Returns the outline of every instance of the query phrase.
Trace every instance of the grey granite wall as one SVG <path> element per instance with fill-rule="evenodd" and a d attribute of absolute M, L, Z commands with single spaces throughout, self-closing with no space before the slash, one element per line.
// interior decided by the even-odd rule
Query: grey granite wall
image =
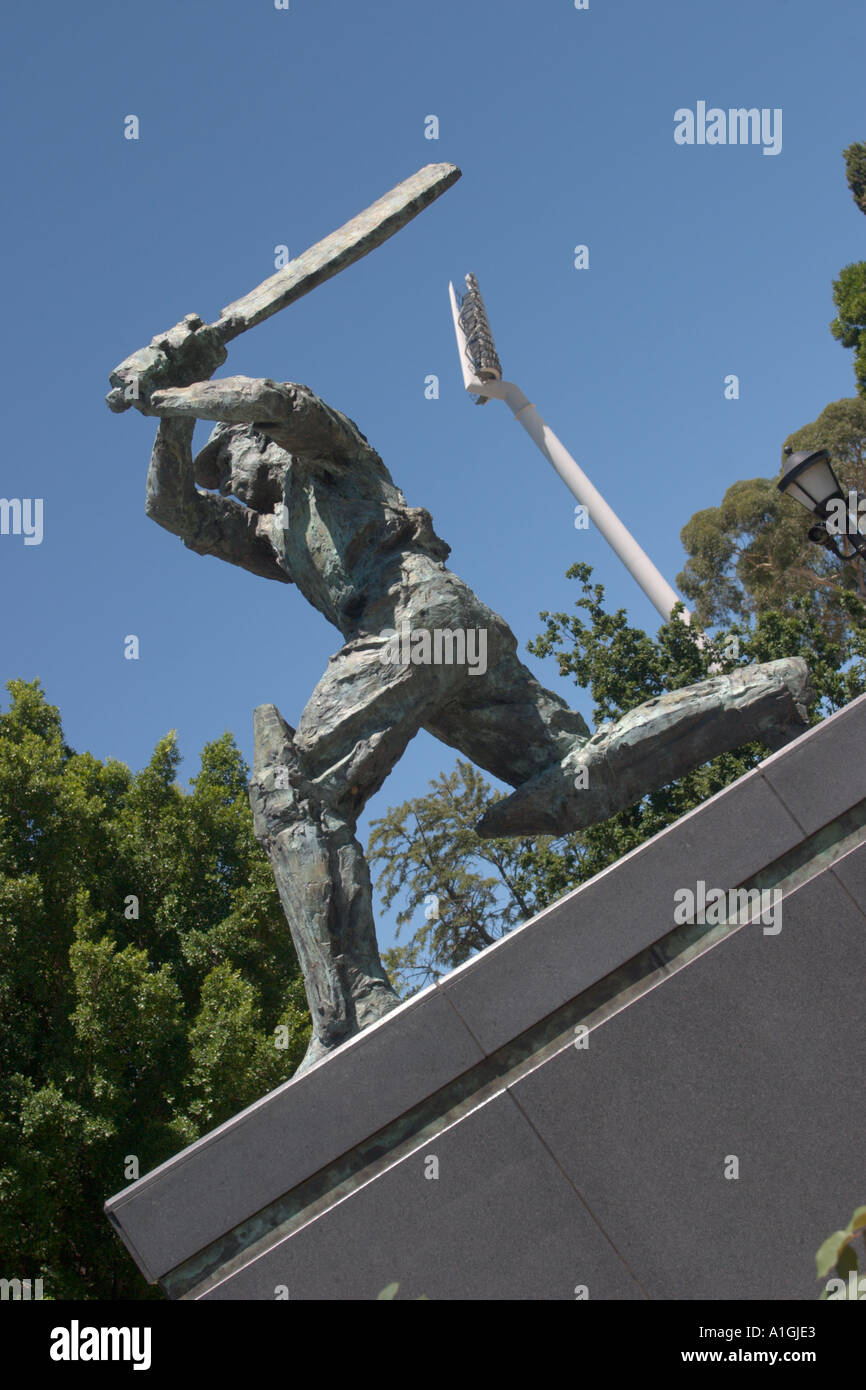
<path fill-rule="evenodd" d="M 763 763 L 760 767 L 338 1050 L 111 1199 L 105 1209 L 144 1273 L 175 1299 L 369 1299 L 397 1280 L 401 1299 L 816 1299 L 814 1251 L 866 1198 L 864 1124 L 866 933 L 866 701 L 864 696 Z M 701 898 L 725 895 L 722 905 L 691 921 L 683 889 Z M 729 895 L 736 888 L 751 889 L 758 919 Z"/>

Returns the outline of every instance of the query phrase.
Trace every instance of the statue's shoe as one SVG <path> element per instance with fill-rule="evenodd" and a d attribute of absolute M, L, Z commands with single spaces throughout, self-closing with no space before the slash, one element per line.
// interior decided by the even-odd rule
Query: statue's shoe
<path fill-rule="evenodd" d="M 294 1075 L 300 1074 L 335 1052 L 342 1045 L 400 1005 L 401 1001 L 386 982 L 375 979 L 367 979 L 365 989 L 353 991 L 350 1007 L 355 1019 L 354 1023 L 339 1035 L 324 1040 L 314 1032 L 311 1038 L 306 1052 Z"/>
<path fill-rule="evenodd" d="M 313 1033 L 306 1052 L 301 1062 L 296 1069 L 293 1075 L 297 1076 L 308 1070 L 333 1052 L 339 1044 L 328 1045 L 323 1042 Z"/>
<path fill-rule="evenodd" d="M 550 766 L 489 808 L 475 828 L 484 838 L 546 834 L 561 835 L 596 824 L 716 756 L 756 740 L 776 750 L 809 728 L 807 709 L 812 697 L 808 669 L 803 658 L 789 658 L 740 669 L 644 702 L 614 724 L 602 726 L 590 740 L 579 742 L 561 761 Z"/>

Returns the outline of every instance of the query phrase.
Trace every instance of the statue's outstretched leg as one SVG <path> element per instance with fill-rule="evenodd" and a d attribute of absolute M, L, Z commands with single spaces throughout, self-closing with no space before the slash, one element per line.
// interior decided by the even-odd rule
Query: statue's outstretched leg
<path fill-rule="evenodd" d="M 478 765 L 517 789 L 494 805 L 475 827 L 483 837 L 565 834 L 599 822 L 636 802 L 643 796 L 721 754 L 756 739 L 775 750 L 808 728 L 807 707 L 812 697 L 807 666 L 803 658 L 790 658 L 743 668 L 645 702 L 616 723 L 602 728 L 593 737 L 579 714 L 538 683 L 517 655 L 517 642 L 507 625 L 450 572 L 443 570 L 433 582 L 467 624 L 488 630 L 490 662 L 485 673 L 461 682 L 424 717 L 423 727 Z"/>
<path fill-rule="evenodd" d="M 571 752 L 491 807 L 475 828 L 484 837 L 567 833 L 600 822 L 662 786 L 716 756 L 755 739 L 777 748 L 808 728 L 807 707 L 812 695 L 807 667 L 803 658 L 791 658 L 745 668 L 661 696 L 640 705 L 614 724 L 601 727 L 589 742 L 575 746 Z"/>
<path fill-rule="evenodd" d="M 399 1003 L 379 958 L 373 915 L 370 877 L 363 851 L 354 834 L 354 821 L 327 805 L 308 778 L 291 729 L 274 705 L 263 705 L 254 714 L 255 743 L 254 772 L 250 793 L 256 834 L 268 854 L 299 959 L 313 1022 L 313 1036 L 301 1070 Z"/>

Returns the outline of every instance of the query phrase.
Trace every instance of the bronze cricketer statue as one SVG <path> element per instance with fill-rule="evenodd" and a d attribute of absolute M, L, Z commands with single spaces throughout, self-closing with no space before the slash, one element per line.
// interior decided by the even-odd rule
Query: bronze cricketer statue
<path fill-rule="evenodd" d="M 651 700 L 594 735 L 560 697 L 543 688 L 519 659 L 512 630 L 445 566 L 450 552 L 424 509 L 409 506 L 377 453 L 354 423 L 301 384 L 243 377 L 210 379 L 226 358 L 225 343 L 378 245 L 460 177 L 453 165 L 428 166 L 227 310 L 210 326 L 193 314 L 114 369 L 108 403 L 117 412 L 131 406 L 160 419 L 147 480 L 146 513 L 199 554 L 217 557 L 278 583 L 293 584 L 339 631 L 342 642 L 293 729 L 272 703 L 256 708 L 254 770 L 250 793 L 257 836 L 268 854 L 303 972 L 314 1029 L 304 1068 L 399 1004 L 383 969 L 377 946 L 368 866 L 355 832 L 359 815 L 421 727 L 516 789 L 487 813 L 477 828 L 483 836 L 565 833 L 600 821 L 709 758 L 755 738 L 777 747 L 805 729 L 810 680 L 802 658 L 751 667 Z M 217 422 L 206 445 L 194 458 L 190 447 L 197 418 Z"/>

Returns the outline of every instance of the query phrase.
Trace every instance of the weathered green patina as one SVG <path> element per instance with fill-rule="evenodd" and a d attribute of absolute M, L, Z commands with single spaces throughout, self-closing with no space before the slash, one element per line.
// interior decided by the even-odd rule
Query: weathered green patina
<path fill-rule="evenodd" d="M 378 454 L 354 423 L 301 384 L 237 376 L 208 380 L 226 356 L 225 343 L 377 246 L 456 180 L 459 170 L 430 165 L 206 325 L 192 315 L 114 370 L 109 406 L 161 417 L 148 473 L 146 513 L 193 549 L 298 589 L 338 630 L 343 640 L 293 730 L 272 703 L 256 710 L 254 778 L 250 790 L 256 833 L 268 853 L 304 976 L 315 1031 L 303 1065 L 310 1065 L 398 1004 L 378 955 L 368 866 L 355 834 L 358 816 L 422 727 L 516 790 L 485 814 L 477 829 L 485 836 L 555 834 L 594 824 L 724 751 L 756 739 L 777 748 L 805 728 L 810 681 L 804 661 L 795 658 L 752 667 L 650 700 L 593 736 L 579 713 L 539 684 L 517 656 L 517 640 L 505 621 L 444 565 L 450 551 L 423 508 L 409 506 Z M 194 459 L 191 446 L 196 419 L 217 422 L 208 442 Z"/>

